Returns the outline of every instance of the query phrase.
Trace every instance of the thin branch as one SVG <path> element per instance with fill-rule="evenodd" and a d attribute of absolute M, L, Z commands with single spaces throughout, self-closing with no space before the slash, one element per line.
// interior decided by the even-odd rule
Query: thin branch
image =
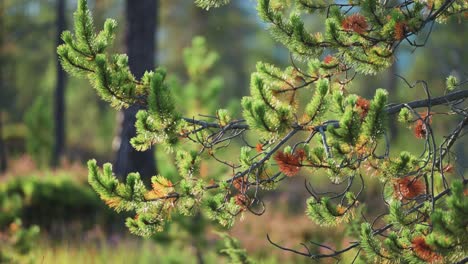
<path fill-rule="evenodd" d="M 407 103 L 393 104 L 387 105 L 386 110 L 387 114 L 392 115 L 397 113 L 403 108 L 407 105 L 414 109 L 415 108 L 422 108 L 432 106 L 447 104 L 455 101 L 467 99 L 468 95 L 468 90 L 462 90 L 447 94 L 443 96 L 428 99 L 412 101 Z M 204 128 L 216 128 L 220 129 L 224 127 L 217 123 L 204 121 L 193 118 L 184 118 L 182 119 L 188 123 L 198 125 Z M 243 129 L 248 130 L 250 128 L 243 119 L 238 119 L 240 120 L 232 121 L 236 124 L 229 124 L 229 129 Z M 327 125 L 313 127 L 317 130 L 322 129 L 326 130 L 326 128 L 330 123 L 336 128 L 340 127 L 338 121 L 328 121 Z M 300 127 L 301 130 L 310 130 L 310 128 Z"/>

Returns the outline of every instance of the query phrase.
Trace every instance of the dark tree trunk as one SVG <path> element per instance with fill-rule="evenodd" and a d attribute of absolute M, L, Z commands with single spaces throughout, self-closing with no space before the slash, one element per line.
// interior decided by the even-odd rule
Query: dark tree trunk
<path fill-rule="evenodd" d="M 5 146 L 3 138 L 3 117 L 2 106 L 0 106 L 0 173 L 5 172 L 7 168 L 7 163 Z M 2 50 L 4 43 L 4 34 L 5 34 L 3 17 L 4 19 L 4 5 L 3 1 L 0 1 L 0 50 Z M 0 95 L 6 97 L 6 95 L 1 92 L 6 90 L 6 81 L 5 66 L 0 66 Z M 4 54 L 0 52 L 0 65 L 5 65 L 3 60 Z M 0 99 L 0 105 L 4 104 L 3 100 Z"/>
<path fill-rule="evenodd" d="M 55 167 L 59 165 L 61 157 L 64 153 L 65 145 L 65 102 L 64 94 L 65 96 L 66 77 L 65 73 L 62 68 L 58 61 L 58 54 L 57 57 L 57 71 L 55 95 L 54 113 L 55 121 L 55 140 L 53 152 L 52 165 Z M 57 32 L 56 36 L 57 46 L 63 43 L 61 39 L 61 33 L 65 30 L 66 26 L 65 13 L 65 0 L 57 0 L 56 19 L 56 28 Z"/>
<path fill-rule="evenodd" d="M 2 173 L 6 171 L 7 167 L 6 151 L 4 142 L 3 137 L 3 113 L 4 112 L 0 111 L 0 173 Z"/>
<path fill-rule="evenodd" d="M 136 1 L 126 0 L 126 9 L 127 31 L 126 38 L 127 52 L 129 59 L 129 65 L 131 70 L 136 77 L 140 78 L 146 70 L 154 70 L 156 40 L 157 18 L 158 0 L 140 0 Z M 136 120 L 135 115 L 140 108 L 136 105 L 122 111 L 121 115 L 123 115 L 120 131 L 119 147 L 115 164 L 115 170 L 116 174 L 122 177 L 131 172 L 139 172 L 145 182 L 149 182 L 149 178 L 156 173 L 156 163 L 154 157 L 154 149 L 142 152 L 136 151 L 129 143 L 130 139 L 136 135 L 136 130 L 134 124 Z"/>

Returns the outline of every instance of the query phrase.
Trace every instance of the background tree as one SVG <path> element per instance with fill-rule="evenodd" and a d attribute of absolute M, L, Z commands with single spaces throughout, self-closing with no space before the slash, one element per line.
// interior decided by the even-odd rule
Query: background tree
<path fill-rule="evenodd" d="M 182 60 L 180 56 L 182 49 L 189 45 L 194 36 L 204 36 L 213 48 L 219 51 L 220 55 L 218 66 L 220 73 L 224 80 L 226 90 L 224 98 L 239 97 L 246 96 L 249 79 L 249 72 L 254 69 L 256 59 L 260 56 L 274 62 L 283 62 L 287 60 L 287 53 L 270 54 L 264 51 L 275 45 L 262 30 L 254 14 L 248 7 L 251 3 L 239 2 L 233 2 L 231 6 L 207 11 L 199 8 L 189 1 L 174 0 L 176 1 L 162 1 L 161 16 L 162 36 L 160 40 L 161 50 L 165 51 L 161 59 L 162 64 L 171 72 L 183 73 Z"/>
<path fill-rule="evenodd" d="M 129 56 L 129 67 L 137 78 L 141 78 L 147 70 L 154 68 L 156 45 L 157 14 L 158 6 L 158 0 L 133 1 L 127 0 L 126 5 L 127 30 L 126 35 L 127 52 Z M 136 135 L 135 120 L 135 114 L 142 108 L 138 106 L 132 106 L 122 111 L 120 134 L 118 141 L 119 145 L 116 161 L 116 173 L 119 175 L 126 175 L 131 172 L 139 172 L 144 178 L 148 178 L 156 174 L 156 163 L 154 157 L 154 150 L 137 151 L 130 145 L 129 140 Z"/>
<path fill-rule="evenodd" d="M 220 71 L 218 67 L 220 58 L 218 53 L 209 49 L 204 37 L 195 37 L 192 42 L 191 46 L 185 48 L 183 54 L 183 60 L 185 68 L 185 73 L 183 76 L 175 75 L 168 76 L 168 81 L 173 84 L 172 88 L 175 94 L 174 101 L 187 116 L 195 116 L 201 113 L 211 113 L 215 111 L 221 100 L 221 91 L 224 84 L 223 78 L 219 75 Z M 182 241 L 185 245 L 193 248 L 198 263 L 205 263 L 204 250 L 205 252 L 208 242 L 207 236 L 209 221 L 201 211 L 193 219 L 189 219 L 182 217 L 175 217 L 173 222 L 167 225 L 168 232 L 154 236 L 157 241 L 169 242 Z M 175 182 L 178 177 L 178 168 L 174 164 L 174 158 L 163 149 L 157 153 L 159 167 L 158 167 L 160 175 L 166 175 L 168 179 Z M 207 178 L 216 178 L 217 174 L 223 173 L 223 170 L 217 170 L 209 169 L 214 165 L 208 162 L 204 162 L 200 165 L 202 168 L 202 177 Z M 190 152 L 195 150 L 189 146 L 185 149 Z M 196 99 L 188 101 L 187 98 L 191 98 Z"/>

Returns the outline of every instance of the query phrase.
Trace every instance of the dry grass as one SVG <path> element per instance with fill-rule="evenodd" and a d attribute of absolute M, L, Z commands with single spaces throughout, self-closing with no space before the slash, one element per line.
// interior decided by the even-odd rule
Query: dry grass
<path fill-rule="evenodd" d="M 32 254 L 34 259 L 33 263 L 56 264 L 105 264 L 109 263 L 116 264 L 139 263 L 143 264 L 148 263 L 157 263 L 186 264 L 196 263 L 196 259 L 191 250 L 184 248 L 179 245 L 173 244 L 169 246 L 165 245 L 159 245 L 150 240 L 143 240 L 132 237 L 120 239 L 103 240 L 98 243 L 91 243 L 83 241 L 77 243 L 76 241 L 64 241 L 58 244 L 52 243 L 44 238 Z M 214 252 L 205 255 L 206 263 L 224 263 L 219 259 Z"/>

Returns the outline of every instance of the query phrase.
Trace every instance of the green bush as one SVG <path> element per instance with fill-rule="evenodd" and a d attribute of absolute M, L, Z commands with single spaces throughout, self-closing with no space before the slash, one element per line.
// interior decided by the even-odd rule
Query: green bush
<path fill-rule="evenodd" d="M 12 178 L 4 182 L 0 183 L 0 227 L 9 223 L 18 217 L 27 225 L 36 224 L 47 230 L 58 225 L 67 225 L 73 223 L 79 223 L 81 228 L 89 228 L 97 224 L 108 224 L 121 218 L 101 204 L 99 197 L 92 190 L 87 183 L 76 181 L 65 175 L 53 175 L 40 176 L 34 175 Z"/>
<path fill-rule="evenodd" d="M 39 232 L 39 228 L 36 226 L 32 226 L 28 228 L 23 228 L 21 220 L 17 219 L 4 228 L 0 228 L 0 263 L 32 263 L 30 252 L 33 248 L 34 244 L 36 243 Z"/>

